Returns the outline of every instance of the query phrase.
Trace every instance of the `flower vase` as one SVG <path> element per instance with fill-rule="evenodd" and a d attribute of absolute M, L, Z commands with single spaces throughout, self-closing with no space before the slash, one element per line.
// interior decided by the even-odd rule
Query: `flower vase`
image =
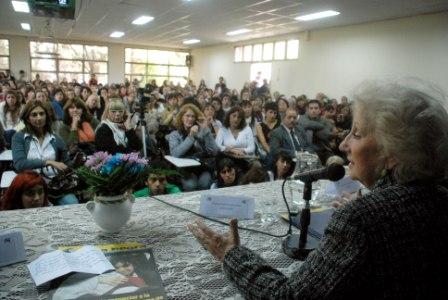
<path fill-rule="evenodd" d="M 133 195 L 129 193 L 112 196 L 104 196 L 96 195 L 93 201 L 89 201 L 86 205 L 86 207 L 93 217 L 96 224 L 104 231 L 110 233 L 116 233 L 120 231 L 123 226 L 127 223 L 130 218 L 132 209 L 132 204 L 134 203 L 134 199 Z"/>

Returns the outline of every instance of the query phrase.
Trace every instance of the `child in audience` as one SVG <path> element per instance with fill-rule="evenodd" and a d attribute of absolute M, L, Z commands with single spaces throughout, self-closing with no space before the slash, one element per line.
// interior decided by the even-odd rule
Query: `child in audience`
<path fill-rule="evenodd" d="M 26 170 L 16 176 L 7 190 L 3 197 L 1 205 L 1 210 L 7 210 L 22 209 L 40 207 L 49 206 L 47 186 L 41 175 L 34 171 Z"/>

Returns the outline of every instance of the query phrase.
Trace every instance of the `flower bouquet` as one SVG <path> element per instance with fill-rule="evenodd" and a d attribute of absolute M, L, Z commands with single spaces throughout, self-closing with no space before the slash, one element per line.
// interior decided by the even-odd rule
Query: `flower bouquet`
<path fill-rule="evenodd" d="M 142 179 L 148 174 L 148 162 L 145 158 L 140 158 L 138 153 L 123 154 L 119 153 L 112 155 L 105 152 L 97 152 L 88 157 L 88 158 L 84 165 L 78 168 L 76 172 L 88 186 L 88 191 L 103 196 L 112 196 L 122 194 L 130 190 Z"/>
<path fill-rule="evenodd" d="M 97 152 L 88 157 L 84 165 L 78 168 L 76 172 L 83 181 L 89 186 L 88 191 L 95 193 L 94 201 L 89 201 L 86 205 L 86 207 L 93 217 L 97 225 L 106 232 L 115 233 L 121 230 L 130 218 L 134 199 L 130 191 L 135 185 L 148 174 L 148 160 L 139 157 L 138 153 L 123 154 L 119 153 L 111 155 L 106 152 Z"/>

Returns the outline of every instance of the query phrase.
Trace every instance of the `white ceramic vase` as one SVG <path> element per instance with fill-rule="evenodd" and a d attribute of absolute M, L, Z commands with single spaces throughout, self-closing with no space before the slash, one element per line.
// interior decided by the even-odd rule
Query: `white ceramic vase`
<path fill-rule="evenodd" d="M 130 218 L 132 209 L 132 205 L 134 202 L 134 198 L 132 194 L 126 193 L 121 195 L 111 196 L 95 196 L 93 201 L 87 202 L 86 207 L 93 217 L 97 225 L 106 232 L 111 233 L 116 233 L 120 231 L 123 226 L 127 223 Z"/>

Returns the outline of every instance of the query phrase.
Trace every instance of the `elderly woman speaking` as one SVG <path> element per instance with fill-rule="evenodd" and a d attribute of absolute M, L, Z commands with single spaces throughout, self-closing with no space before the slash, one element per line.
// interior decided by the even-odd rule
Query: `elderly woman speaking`
<path fill-rule="evenodd" d="M 289 278 L 270 266 L 256 253 L 240 245 L 236 220 L 232 220 L 229 234 L 221 235 L 213 231 L 201 222 L 189 225 L 190 229 L 207 250 L 223 263 L 224 272 L 246 297 L 252 299 L 405 299 L 412 298 L 447 299 L 446 274 L 448 267 L 448 243 L 448 190 L 445 186 L 448 162 L 448 114 L 443 105 L 443 93 L 417 80 L 388 83 L 369 82 L 362 85 L 355 96 L 354 120 L 351 131 L 339 147 L 348 154 L 350 177 L 362 182 L 371 192 L 341 206 L 334 214 L 317 249 L 310 253 L 305 262 Z"/>

